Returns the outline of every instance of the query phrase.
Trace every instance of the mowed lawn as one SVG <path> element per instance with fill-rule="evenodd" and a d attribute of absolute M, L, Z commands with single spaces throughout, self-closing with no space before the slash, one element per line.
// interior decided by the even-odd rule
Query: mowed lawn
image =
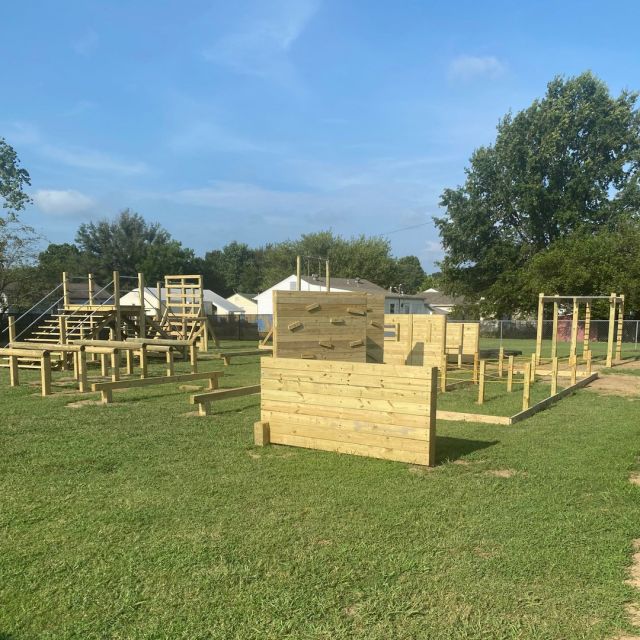
<path fill-rule="evenodd" d="M 237 398 L 219 403 L 215 417 L 190 417 L 189 392 L 170 385 L 115 393 L 113 406 L 65 407 L 84 397 L 59 394 L 42 400 L 34 387 L 8 388 L 6 368 L 0 374 L 0 639 L 178 638 L 308 639 L 374 638 L 607 639 L 630 627 L 624 605 L 640 598 L 627 583 L 633 540 L 640 537 L 640 488 L 629 483 L 629 474 L 640 467 L 640 400 L 582 391 L 517 426 L 499 426 L 446 422 L 438 423 L 438 467 L 428 469 L 399 463 L 278 446 L 253 447 L 253 423 L 259 418 L 259 396 Z M 236 358 L 221 381 L 226 388 L 259 381 L 258 357 Z M 224 368 L 211 359 L 200 368 Z"/>

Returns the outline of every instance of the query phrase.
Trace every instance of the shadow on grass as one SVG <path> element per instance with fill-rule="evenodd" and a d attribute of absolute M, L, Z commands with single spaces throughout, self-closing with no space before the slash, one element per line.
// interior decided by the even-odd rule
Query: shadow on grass
<path fill-rule="evenodd" d="M 436 441 L 436 463 L 437 465 L 459 459 L 476 451 L 488 448 L 499 443 L 499 440 L 486 441 L 457 438 L 441 436 L 437 436 Z"/>

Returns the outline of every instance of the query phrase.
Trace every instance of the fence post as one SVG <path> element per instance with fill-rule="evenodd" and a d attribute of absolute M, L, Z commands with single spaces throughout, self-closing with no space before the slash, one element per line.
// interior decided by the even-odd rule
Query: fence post
<path fill-rule="evenodd" d="M 501 345 L 499 351 L 498 371 L 498 375 L 501 379 L 503 376 L 503 365 L 504 353 L 504 349 Z"/>
<path fill-rule="evenodd" d="M 479 374 L 478 397 L 477 401 L 480 406 L 484 403 L 485 383 L 486 364 L 486 360 L 480 360 Z"/>
<path fill-rule="evenodd" d="M 514 356 L 510 355 L 508 358 L 508 370 L 507 387 L 507 391 L 510 392 L 513 390 L 513 384 L 514 362 Z"/>
<path fill-rule="evenodd" d="M 530 400 L 530 395 L 531 363 L 529 362 L 525 364 L 524 377 L 522 410 L 525 410 L 529 408 Z"/>
<path fill-rule="evenodd" d="M 10 387 L 19 387 L 19 374 L 18 357 L 15 355 L 10 355 L 9 358 Z"/>

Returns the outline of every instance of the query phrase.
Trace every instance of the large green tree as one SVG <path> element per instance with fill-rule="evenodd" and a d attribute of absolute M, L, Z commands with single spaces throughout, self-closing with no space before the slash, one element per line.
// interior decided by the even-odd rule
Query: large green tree
<path fill-rule="evenodd" d="M 441 202 L 447 213 L 436 220 L 446 255 L 441 264 L 444 286 L 449 292 L 477 298 L 484 297 L 494 311 L 503 312 L 529 307 L 536 302 L 529 299 L 522 284 L 523 269 L 534 255 L 564 236 L 580 230 L 591 232 L 614 223 L 623 216 L 635 216 L 640 209 L 640 116 L 635 106 L 638 94 L 626 91 L 613 98 L 606 85 L 589 72 L 569 79 L 556 78 L 548 84 L 546 96 L 515 115 L 508 114 L 498 124 L 496 142 L 491 146 L 478 148 L 472 155 L 464 185 L 444 191 Z"/>

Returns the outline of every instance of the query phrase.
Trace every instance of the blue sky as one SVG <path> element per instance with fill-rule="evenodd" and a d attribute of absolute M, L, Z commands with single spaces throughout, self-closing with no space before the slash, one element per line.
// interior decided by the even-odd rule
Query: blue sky
<path fill-rule="evenodd" d="M 464 168 L 474 147 L 493 142 L 497 120 L 510 109 L 519 110 L 544 93 L 547 82 L 556 74 L 574 75 L 591 68 L 616 94 L 623 88 L 640 89 L 640 50 L 635 33 L 640 16 L 637 2 L 452 2 L 349 0 L 176 1 L 100 2 L 93 0 L 51 2 L 31 0 L 4 5 L 0 54 L 3 61 L 0 135 L 13 145 L 32 177 L 34 205 L 22 217 L 52 242 L 72 241 L 79 223 L 110 216 L 127 206 L 166 227 L 175 237 L 200 254 L 234 240 L 258 245 L 328 228 L 343 235 L 376 235 L 414 226 L 388 235 L 396 255 L 416 254 L 428 271 L 442 254 L 433 224 L 442 190 L 464 181 Z"/>

